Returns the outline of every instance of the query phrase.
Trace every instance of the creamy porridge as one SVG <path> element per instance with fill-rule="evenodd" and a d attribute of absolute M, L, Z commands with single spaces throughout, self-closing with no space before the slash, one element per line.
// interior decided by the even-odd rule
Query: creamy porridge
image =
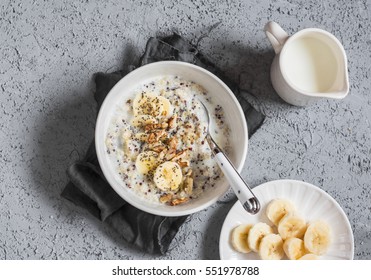
<path fill-rule="evenodd" d="M 164 203 L 170 205 L 177 205 L 198 197 L 204 191 L 208 188 L 213 188 L 222 175 L 220 169 L 212 158 L 211 150 L 205 140 L 207 123 L 206 114 L 199 99 L 206 105 L 212 114 L 213 130 L 214 137 L 221 147 L 228 150 L 227 141 L 230 132 L 221 105 L 213 103 L 204 88 L 194 82 L 184 80 L 177 76 L 165 76 L 144 84 L 134 91 L 131 97 L 118 104 L 110 124 L 106 138 L 106 148 L 110 158 L 125 186 L 140 196 L 155 203 Z"/>

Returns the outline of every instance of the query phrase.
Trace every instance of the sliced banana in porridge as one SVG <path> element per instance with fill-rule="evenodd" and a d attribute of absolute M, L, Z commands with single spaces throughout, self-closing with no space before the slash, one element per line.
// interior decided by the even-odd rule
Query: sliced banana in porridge
<path fill-rule="evenodd" d="M 144 151 L 137 156 L 135 164 L 138 172 L 144 175 L 150 174 L 160 163 L 160 159 L 159 158 L 158 153 L 157 153 L 153 151 Z"/>
<path fill-rule="evenodd" d="M 156 185 L 160 190 L 167 191 L 177 191 L 179 188 L 183 177 L 181 167 L 175 162 L 170 161 L 166 161 L 158 166 L 156 169 L 153 179 Z"/>

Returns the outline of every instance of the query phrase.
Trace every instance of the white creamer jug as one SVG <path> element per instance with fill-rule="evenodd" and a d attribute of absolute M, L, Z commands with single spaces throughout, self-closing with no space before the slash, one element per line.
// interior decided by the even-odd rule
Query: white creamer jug
<path fill-rule="evenodd" d="M 276 54 L 271 67 L 271 79 L 273 87 L 282 99 L 293 105 L 300 106 L 304 106 L 322 98 L 329 98 L 340 99 L 345 97 L 349 91 L 349 85 L 346 54 L 343 47 L 337 38 L 330 33 L 321 29 L 313 28 L 304 29 L 290 36 L 276 23 L 271 21 L 267 23 L 264 29 L 266 34 L 272 45 Z"/>

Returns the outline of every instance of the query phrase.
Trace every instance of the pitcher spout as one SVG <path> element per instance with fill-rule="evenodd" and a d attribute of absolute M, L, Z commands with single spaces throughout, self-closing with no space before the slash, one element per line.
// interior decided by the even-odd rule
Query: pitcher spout
<path fill-rule="evenodd" d="M 333 86 L 329 91 L 327 95 L 328 98 L 340 99 L 344 98 L 348 95 L 349 91 L 349 86 L 350 88 L 348 75 L 347 62 L 346 57 L 344 52 L 344 54 L 342 66 L 344 66 L 340 69 L 338 69 L 339 75 L 338 73 L 338 77 Z"/>

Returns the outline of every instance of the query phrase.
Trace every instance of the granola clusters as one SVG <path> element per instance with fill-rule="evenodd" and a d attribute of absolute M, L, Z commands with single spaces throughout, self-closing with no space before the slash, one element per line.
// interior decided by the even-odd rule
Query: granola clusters
<path fill-rule="evenodd" d="M 167 76 L 141 86 L 132 97 L 119 106 L 108 132 L 106 140 L 107 151 L 117 167 L 118 173 L 127 187 L 146 199 L 156 202 L 174 206 L 184 203 L 201 195 L 206 189 L 214 187 L 216 181 L 220 179 L 221 173 L 211 156 L 211 152 L 207 144 L 204 140 L 206 131 L 206 116 L 199 99 L 203 100 L 214 113 L 215 133 L 220 145 L 226 148 L 226 142 L 229 133 L 229 129 L 225 122 L 223 110 L 220 105 L 213 105 L 202 87 L 192 82 L 182 80 L 178 77 Z"/>

